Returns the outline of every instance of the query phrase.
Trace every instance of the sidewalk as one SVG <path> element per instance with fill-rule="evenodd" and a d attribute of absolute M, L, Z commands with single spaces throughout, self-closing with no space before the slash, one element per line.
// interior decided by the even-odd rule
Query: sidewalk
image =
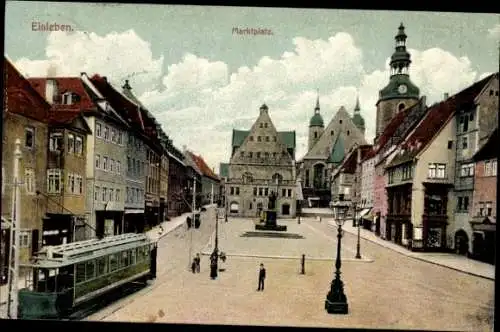
<path fill-rule="evenodd" d="M 449 268 L 455 270 L 472 275 L 492 280 L 495 280 L 495 266 L 493 265 L 470 259 L 464 256 L 447 253 L 436 253 L 414 252 L 392 242 L 381 239 L 372 232 L 362 228 L 360 230 L 360 237 L 374 243 L 412 258 Z M 351 222 L 348 220 L 342 228 L 347 232 L 357 235 L 357 227 L 353 227 Z M 337 226 L 333 220 L 328 220 L 329 225 L 336 228 Z"/>
<path fill-rule="evenodd" d="M 154 227 L 150 230 L 145 233 L 154 241 L 157 241 L 165 236 L 183 225 L 186 225 L 186 219 L 188 216 L 192 216 L 192 212 L 188 212 L 176 217 L 171 217 L 170 221 L 166 221 Z M 217 204 L 209 205 L 211 204 L 202 206 L 207 209 L 213 206 L 214 208 Z M 200 210 L 196 210 L 196 213 L 200 213 Z"/>

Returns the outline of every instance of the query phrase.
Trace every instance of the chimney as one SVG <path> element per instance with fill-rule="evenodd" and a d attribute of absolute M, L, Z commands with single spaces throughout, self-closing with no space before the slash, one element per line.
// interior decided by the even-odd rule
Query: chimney
<path fill-rule="evenodd" d="M 449 97 L 449 93 L 445 92 L 447 93 L 444 93 L 444 100 L 447 100 Z"/>
<path fill-rule="evenodd" d="M 53 104 L 54 102 L 54 98 L 57 94 L 57 84 L 55 80 L 49 78 L 48 80 L 47 78 L 45 89 L 45 97 L 47 101 L 49 104 Z"/>

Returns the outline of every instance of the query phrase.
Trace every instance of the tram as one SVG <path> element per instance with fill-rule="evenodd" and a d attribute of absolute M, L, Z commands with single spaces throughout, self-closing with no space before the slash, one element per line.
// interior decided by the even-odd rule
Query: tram
<path fill-rule="evenodd" d="M 37 255 L 33 263 L 28 266 L 31 271 L 32 281 L 30 286 L 19 290 L 19 306 L 18 317 L 22 319 L 57 319 L 66 318 L 79 307 L 88 302 L 96 300 L 108 292 L 127 283 L 140 281 L 145 283 L 149 280 L 156 278 L 156 265 L 157 245 L 144 234 L 123 234 L 100 239 L 89 240 L 54 246 L 44 247 Z"/>

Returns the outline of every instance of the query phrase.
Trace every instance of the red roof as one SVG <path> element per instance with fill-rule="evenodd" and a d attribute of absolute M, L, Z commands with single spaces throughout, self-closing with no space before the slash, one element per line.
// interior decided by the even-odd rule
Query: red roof
<path fill-rule="evenodd" d="M 84 111 L 95 110 L 96 108 L 91 98 L 86 91 L 84 84 L 79 77 L 45 77 L 41 78 L 29 78 L 28 80 L 38 93 L 45 98 L 45 89 L 47 80 L 52 79 L 56 81 L 58 93 L 58 96 L 69 91 L 75 93 L 80 97 L 80 101 L 73 101 L 72 105 L 60 104 L 61 100 L 52 104 L 52 108 L 55 110 L 61 109 L 66 110 L 71 109 Z"/>
<path fill-rule="evenodd" d="M 414 157 L 428 145 L 439 131 L 444 127 L 447 121 L 457 110 L 471 107 L 474 103 L 475 98 L 489 81 L 492 76 L 492 74 L 484 79 L 474 84 L 451 97 L 441 102 L 430 107 L 423 119 L 401 146 L 404 152 L 394 158 L 390 166 L 393 166 L 410 160 Z"/>
<path fill-rule="evenodd" d="M 404 109 L 400 112 L 396 114 L 386 127 L 381 135 L 377 140 L 375 150 L 375 154 L 379 152 L 387 143 L 394 134 L 404 119 L 410 112 L 411 109 L 413 109 L 413 106 Z"/>
<path fill-rule="evenodd" d="M 198 156 L 193 153 L 189 152 L 193 160 L 196 164 L 196 165 L 200 170 L 203 174 L 204 176 L 209 177 L 215 180 L 220 180 L 217 176 L 210 167 L 209 167 L 201 156 Z"/>
<path fill-rule="evenodd" d="M 129 100 L 118 91 L 103 77 L 95 73 L 90 80 L 92 83 L 110 104 L 112 108 L 116 110 L 128 123 L 134 126 L 139 130 L 144 131 L 144 125 L 142 117 L 137 105 L 136 105 Z"/>
<path fill-rule="evenodd" d="M 81 115 L 81 111 L 69 110 L 56 110 L 58 111 L 50 110 L 48 116 L 48 120 L 49 124 L 54 125 L 68 125 L 72 123 L 75 119 Z"/>
<path fill-rule="evenodd" d="M 15 68 L 11 62 L 4 57 L 4 112 L 9 112 L 22 115 L 29 118 L 46 123 L 50 106 L 38 92 L 33 88 L 25 77 Z"/>

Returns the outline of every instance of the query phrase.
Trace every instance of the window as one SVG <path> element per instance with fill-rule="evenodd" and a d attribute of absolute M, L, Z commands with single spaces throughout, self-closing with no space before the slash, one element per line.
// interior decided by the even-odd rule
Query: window
<path fill-rule="evenodd" d="M 434 164 L 429 164 L 428 173 L 428 178 L 435 178 L 436 176 L 436 165 Z"/>
<path fill-rule="evenodd" d="M 236 187 L 236 195 L 239 195 L 240 193 L 239 187 Z"/>
<path fill-rule="evenodd" d="M 115 129 L 111 129 L 111 140 L 113 143 L 117 141 L 117 134 Z"/>
<path fill-rule="evenodd" d="M 107 188 L 105 187 L 103 187 L 102 190 L 101 194 L 102 192 L 102 201 L 106 201 L 107 197 Z"/>
<path fill-rule="evenodd" d="M 123 141 L 123 135 L 122 131 L 118 131 L 118 138 L 117 140 L 118 144 L 122 145 Z"/>
<path fill-rule="evenodd" d="M 121 174 L 121 163 L 120 161 L 116 161 L 116 170 L 117 174 Z"/>
<path fill-rule="evenodd" d="M 261 136 L 258 136 L 258 142 L 261 142 Z"/>
<path fill-rule="evenodd" d="M 20 233 L 20 247 L 23 248 L 30 248 L 31 245 L 30 240 L 30 231 L 28 230 L 21 230 Z"/>
<path fill-rule="evenodd" d="M 100 191 L 100 187 L 96 186 L 95 187 L 94 196 L 94 200 L 96 200 L 96 202 L 99 198 Z"/>
<path fill-rule="evenodd" d="M 491 202 L 487 202 L 489 203 L 486 203 L 486 212 L 487 216 L 492 216 L 492 209 Z"/>
<path fill-rule="evenodd" d="M 466 212 L 468 211 L 469 203 L 469 197 L 467 196 L 459 196 L 457 199 L 457 211 L 462 212 Z"/>
<path fill-rule="evenodd" d="M 468 131 L 469 117 L 468 115 L 462 115 L 460 119 L 460 124 L 462 124 L 462 132 L 466 132 Z"/>
<path fill-rule="evenodd" d="M 127 166 L 128 172 L 131 172 L 132 167 L 131 160 L 131 159 L 128 155 L 127 160 Z"/>
<path fill-rule="evenodd" d="M 108 158 L 109 157 L 105 156 L 103 158 L 103 167 L 101 167 L 105 170 L 108 170 Z"/>
<path fill-rule="evenodd" d="M 468 138 L 467 136 L 463 136 L 462 139 L 462 149 L 466 150 L 467 148 L 468 150 Z"/>
<path fill-rule="evenodd" d="M 86 274 L 86 280 L 89 280 L 95 278 L 95 271 L 96 273 L 95 265 L 95 261 L 93 260 L 86 262 L 86 271 L 85 276 Z"/>
<path fill-rule="evenodd" d="M 101 166 L 100 161 L 100 155 L 98 154 L 96 154 L 95 159 L 95 166 L 98 170 Z"/>
<path fill-rule="evenodd" d="M 341 120 L 340 118 L 339 123 L 342 124 L 342 119 Z"/>
<path fill-rule="evenodd" d="M 230 195 L 234 195 L 234 187 L 230 187 Z"/>
<path fill-rule="evenodd" d="M 497 176 L 497 160 L 492 160 L 491 162 L 492 168 L 491 175 L 493 176 Z"/>
<path fill-rule="evenodd" d="M 347 130 L 347 136 L 349 136 L 350 132 L 351 131 Z"/>
<path fill-rule="evenodd" d="M 485 164 L 484 175 L 485 176 L 491 176 L 491 162 L 489 161 L 485 161 L 484 166 Z"/>
<path fill-rule="evenodd" d="M 460 176 L 463 177 L 470 177 L 474 175 L 474 165 L 473 163 L 470 163 L 466 164 L 462 164 L 461 167 L 461 171 Z"/>
<path fill-rule="evenodd" d="M 286 195 L 286 189 L 282 189 L 282 196 L 285 197 Z"/>
<path fill-rule="evenodd" d="M 259 158 L 261 157 L 261 152 L 256 152 L 256 157 Z"/>
<path fill-rule="evenodd" d="M 241 151 L 240 154 L 241 157 L 244 157 L 245 152 L 243 151 Z"/>
<path fill-rule="evenodd" d="M 35 192 L 35 176 L 33 168 L 25 168 L 25 189 L 27 194 L 34 194 Z M 5 181 L 5 178 L 2 178 L 2 181 Z"/>
<path fill-rule="evenodd" d="M 115 198 L 116 201 L 120 201 L 121 191 L 120 189 L 116 189 L 116 193 Z"/>
<path fill-rule="evenodd" d="M 113 201 L 115 198 L 114 193 L 114 189 L 112 188 L 109 189 L 109 194 L 108 201 Z"/>
<path fill-rule="evenodd" d="M 72 134 L 68 134 L 68 147 L 67 151 L 70 153 L 74 153 L 75 151 L 75 142 L 74 135 Z"/>
<path fill-rule="evenodd" d="M 448 149 L 452 149 L 453 145 L 453 141 L 451 140 L 449 140 L 448 143 Z"/>
<path fill-rule="evenodd" d="M 107 126 L 105 126 L 104 131 L 104 138 L 105 140 L 109 140 L 109 127 Z"/>
<path fill-rule="evenodd" d="M 72 104 L 72 94 L 71 92 L 67 92 L 62 95 L 63 102 L 62 100 L 62 102 L 63 104 L 68 105 Z"/>
<path fill-rule="evenodd" d="M 101 257 L 96 260 L 97 264 L 97 275 L 99 276 L 103 275 L 107 273 L 107 261 L 106 257 Z"/>
<path fill-rule="evenodd" d="M 81 155 L 83 152 L 83 138 L 80 136 L 76 136 L 75 143 L 75 153 L 79 155 Z"/>
<path fill-rule="evenodd" d="M 82 194 L 83 192 L 83 180 L 82 176 L 78 175 L 76 177 L 77 186 L 76 184 L 77 189 L 77 193 Z"/>
<path fill-rule="evenodd" d="M 256 196 L 257 196 L 257 187 L 254 187 L 253 190 L 253 195 Z"/>
<path fill-rule="evenodd" d="M 109 268 L 110 272 L 114 271 L 118 269 L 118 258 L 116 254 L 111 254 L 109 257 Z"/>
<path fill-rule="evenodd" d="M 334 131 L 332 129 L 331 134 L 331 136 L 334 136 Z"/>
<path fill-rule="evenodd" d="M 248 152 L 249 159 L 250 158 L 254 157 L 253 156 L 253 152 Z"/>
<path fill-rule="evenodd" d="M 51 169 L 47 170 L 47 175 L 48 183 L 47 181 L 48 188 L 47 192 L 50 193 L 60 193 L 61 189 L 61 170 L 59 169 Z"/>
<path fill-rule="evenodd" d="M 251 141 L 253 141 L 254 140 L 253 136 L 250 136 L 249 139 Z"/>
<path fill-rule="evenodd" d="M 264 126 L 266 128 L 268 128 L 268 123 L 265 123 Z"/>
<path fill-rule="evenodd" d="M 33 148 L 35 144 L 34 139 L 35 141 L 35 137 L 34 131 L 35 131 L 33 127 L 29 127 L 25 128 L 25 147 L 29 148 Z"/>
<path fill-rule="evenodd" d="M 102 125 L 100 123 L 96 123 L 96 136 L 100 138 L 101 136 L 102 138 Z"/>
<path fill-rule="evenodd" d="M 288 189 L 288 197 L 291 197 L 292 195 L 292 190 L 290 189 Z"/>
<path fill-rule="evenodd" d="M 269 136 L 266 136 L 266 142 L 269 142 L 270 140 Z"/>
<path fill-rule="evenodd" d="M 69 173 L 68 176 L 68 185 L 67 189 L 69 193 L 75 193 L 75 176 L 73 174 Z"/>
<path fill-rule="evenodd" d="M 444 164 L 438 164 L 437 167 L 437 178 L 444 179 L 445 177 L 445 173 L 446 165 Z"/>
<path fill-rule="evenodd" d="M 264 195 L 267 196 L 269 195 L 269 188 L 264 188 Z"/>
<path fill-rule="evenodd" d="M 263 128 L 263 123 L 260 123 L 260 128 Z"/>
<path fill-rule="evenodd" d="M 482 201 L 481 203 L 480 201 L 479 206 L 478 216 L 485 216 L 485 205 Z"/>
<path fill-rule="evenodd" d="M 115 171 L 115 163 L 114 159 L 110 159 L 110 171 L 113 172 Z"/>
<path fill-rule="evenodd" d="M 394 182 L 394 171 L 392 170 L 391 169 L 388 173 L 388 183 L 391 184 Z"/>
<path fill-rule="evenodd" d="M 266 151 L 264 154 L 265 158 L 269 158 L 269 152 Z"/>
<path fill-rule="evenodd" d="M 314 138 L 316 139 L 318 137 L 317 132 L 314 132 Z"/>
<path fill-rule="evenodd" d="M 52 151 L 61 151 L 63 147 L 63 134 L 58 132 L 53 132 L 55 133 L 51 133 L 49 139 L 49 150 Z"/>

